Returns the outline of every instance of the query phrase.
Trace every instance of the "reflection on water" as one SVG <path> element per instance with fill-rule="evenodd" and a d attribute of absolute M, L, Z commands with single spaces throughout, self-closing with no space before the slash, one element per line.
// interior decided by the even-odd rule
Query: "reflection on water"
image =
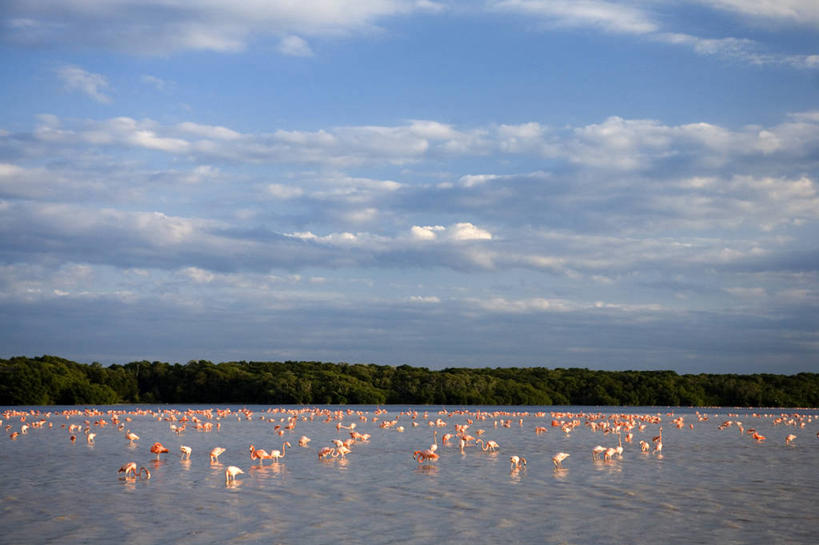
<path fill-rule="evenodd" d="M 4 415 L 7 437 L 0 439 L 0 463 L 5 470 L 0 491 L 0 518 L 4 543 L 257 543 L 406 543 L 415 544 L 453 540 L 510 543 L 631 544 L 668 543 L 814 543 L 819 523 L 814 511 L 819 499 L 819 420 L 817 411 L 778 410 L 769 417 L 735 409 L 708 409 L 706 421 L 692 409 L 594 408 L 595 422 L 623 421 L 625 413 L 652 416 L 644 429 L 632 428 L 633 441 L 620 442 L 617 434 L 593 430 L 581 407 L 558 409 L 573 416 L 553 416 L 551 407 L 499 408 L 481 409 L 455 415 L 422 406 L 414 417 L 403 408 L 350 407 L 362 415 L 342 409 L 340 421 L 332 413 L 291 415 L 269 407 L 224 407 L 210 416 L 210 431 L 198 431 L 192 416 L 180 427 L 179 415 L 189 407 L 141 406 L 126 425 L 141 438 L 131 445 L 107 414 L 75 414 L 66 418 L 51 407 L 47 425 L 21 432 L 20 415 Z M 458 437 L 443 443 L 432 432 L 449 433 L 472 420 L 469 430 L 485 429 L 480 438 L 500 444 L 498 451 L 484 451 L 473 441 L 460 452 Z M 370 434 L 369 441 L 353 443 L 347 456 L 317 458 L 318 449 L 351 437 L 353 422 L 357 433 Z M 250 443 L 274 450 L 286 440 L 294 444 L 279 461 L 249 459 Z M 119 475 L 116 470 L 130 460 L 150 471 L 150 479 Z M 434 441 L 440 459 L 419 464 L 411 458 L 414 451 L 429 448 Z M 650 442 L 658 433 L 662 423 L 663 453 L 641 451 L 639 441 Z M 606 459 L 593 457 L 594 446 L 616 447 L 622 443 L 623 453 Z M 158 440 L 171 450 L 156 460 L 148 447 Z M 233 464 L 243 470 L 232 483 L 225 483 L 225 469 Z M 774 420 L 782 414 L 809 415 L 791 424 Z M 553 424 L 552 419 L 579 421 L 569 432 Z M 572 454 L 555 470 L 551 459 L 558 451 Z M 214 464 L 207 454 L 217 445 L 227 449 Z M 725 420 L 742 421 L 744 428 L 718 429 Z M 511 454 L 527 458 L 526 466 L 510 467 Z M 756 442 L 746 431 L 752 428 L 768 439 Z M 87 426 L 97 435 L 90 443 L 82 433 Z M 308 448 L 297 446 L 301 435 L 311 438 Z M 178 448 L 183 444 L 193 449 L 189 460 Z M 797 438 L 788 446 L 784 438 L 792 432 Z M 672 424 L 683 415 L 685 426 Z M 29 415 L 26 422 L 36 421 L 40 415 Z"/>

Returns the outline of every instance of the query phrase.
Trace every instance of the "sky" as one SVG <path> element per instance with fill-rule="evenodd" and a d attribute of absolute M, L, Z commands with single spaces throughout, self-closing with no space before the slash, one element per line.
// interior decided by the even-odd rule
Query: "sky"
<path fill-rule="evenodd" d="M 819 4 L 814 0 L 473 0 L 270 0 L 5 0 L 0 12 L 0 357 L 51 354 L 82 362 L 296 360 L 446 367 L 546 366 L 617 370 L 671 369 L 681 373 L 819 373 Z"/>

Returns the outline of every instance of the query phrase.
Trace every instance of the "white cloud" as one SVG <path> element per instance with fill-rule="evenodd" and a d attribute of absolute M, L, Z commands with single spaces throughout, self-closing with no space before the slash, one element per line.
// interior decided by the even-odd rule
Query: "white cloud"
<path fill-rule="evenodd" d="M 431 241 L 438 240 L 440 234 L 441 238 L 452 241 L 490 240 L 493 238 L 491 233 L 468 222 L 462 222 L 446 227 L 438 225 L 430 226 L 419 226 L 415 225 L 411 227 L 411 238 L 420 241 Z"/>
<path fill-rule="evenodd" d="M 646 12 L 627 4 L 611 2 L 603 0 L 502 0 L 491 4 L 493 9 L 542 18 L 547 24 L 565 27 L 597 27 L 609 32 L 635 34 L 644 34 L 656 31 L 657 26 Z"/>
<path fill-rule="evenodd" d="M 797 25 L 807 25 L 819 27 L 819 3 L 813 0 L 699 0 L 707 6 L 732 12 L 741 15 L 759 19 L 767 23 L 775 21 L 787 22 Z"/>
<path fill-rule="evenodd" d="M 435 296 L 412 296 L 408 299 L 411 303 L 424 304 L 437 304 L 441 302 L 439 297 Z"/>
<path fill-rule="evenodd" d="M 211 282 L 215 279 L 215 275 L 207 271 L 197 267 L 187 267 L 181 272 L 186 276 L 196 283 L 201 284 L 206 284 Z"/>
<path fill-rule="evenodd" d="M 768 51 L 759 43 L 750 39 L 731 36 L 708 38 L 661 28 L 660 21 L 672 26 L 676 21 L 666 13 L 652 13 L 652 3 L 636 2 L 612 2 L 604 0 L 503 0 L 491 3 L 491 9 L 534 17 L 548 28 L 568 27 L 589 28 L 599 28 L 608 32 L 641 36 L 653 41 L 687 47 L 697 54 L 713 56 L 759 65 L 778 64 L 800 69 L 811 69 L 819 67 L 819 56 L 815 55 L 776 53 Z M 781 2 L 769 0 L 719 0 L 712 2 L 700 1 L 708 6 L 762 19 L 766 22 L 778 21 L 801 25 L 819 26 L 819 5 L 813 0 L 785 0 Z"/>
<path fill-rule="evenodd" d="M 492 234 L 488 231 L 477 227 L 471 223 L 467 222 L 460 223 L 457 223 L 448 230 L 448 234 L 451 239 L 458 241 L 481 240 L 490 240 L 493 238 Z"/>
<path fill-rule="evenodd" d="M 231 129 L 220 126 L 205 125 L 191 122 L 184 122 L 175 126 L 181 132 L 204 138 L 219 140 L 235 140 L 240 138 L 241 134 Z"/>
<path fill-rule="evenodd" d="M 174 85 L 167 81 L 152 75 L 146 74 L 141 76 L 140 80 L 145 84 L 153 87 L 157 90 L 162 92 L 166 91 Z"/>
<path fill-rule="evenodd" d="M 294 35 L 290 35 L 282 38 L 277 49 L 281 53 L 288 56 L 307 57 L 313 56 L 314 54 L 308 43 L 303 39 Z"/>
<path fill-rule="evenodd" d="M 81 2 L 59 0 L 42 4 L 21 0 L 11 0 L 4 5 L 5 24 L 10 30 L 5 39 L 28 45 L 80 45 L 109 48 L 139 54 L 165 54 L 187 50 L 209 50 L 229 53 L 244 50 L 251 41 L 269 36 L 278 37 L 285 54 L 304 54 L 308 49 L 299 36 L 342 36 L 354 33 L 373 32 L 379 19 L 421 11 L 431 12 L 434 4 L 407 0 L 302 0 L 298 2 L 272 2 L 264 0 L 248 0 L 238 3 L 226 0 L 209 0 L 202 2 L 119 0 L 114 4 L 100 0 Z"/>
<path fill-rule="evenodd" d="M 413 239 L 420 240 L 437 240 L 437 232 L 444 231 L 445 227 L 437 225 L 435 226 L 412 226 L 411 231 L 411 235 Z"/>
<path fill-rule="evenodd" d="M 78 91 L 98 102 L 107 104 L 111 102 L 110 97 L 103 92 L 109 87 L 107 79 L 102 75 L 89 72 L 77 66 L 64 66 L 57 70 L 58 76 L 62 81 L 65 88 L 70 91 Z"/>
<path fill-rule="evenodd" d="M 276 198 L 285 200 L 300 197 L 304 193 L 301 188 L 287 185 L 273 183 L 267 186 L 267 190 L 269 194 Z"/>

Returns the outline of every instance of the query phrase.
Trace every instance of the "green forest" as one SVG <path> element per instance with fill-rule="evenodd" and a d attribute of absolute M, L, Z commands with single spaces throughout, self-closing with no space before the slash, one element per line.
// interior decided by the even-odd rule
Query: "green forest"
<path fill-rule="evenodd" d="M 707 406 L 756 407 L 819 407 L 819 373 L 801 373 L 794 375 L 760 374 L 678 374 L 673 371 L 599 371 L 580 368 L 510 367 L 496 368 L 452 368 L 433 370 L 424 367 L 294 361 L 278 362 L 227 362 L 191 361 L 185 364 L 141 361 L 105 366 L 98 363 L 84 364 L 49 355 L 38 357 L 16 357 L 0 360 L 0 405 L 68 405 L 146 403 L 349 404 L 524 405 Z"/>

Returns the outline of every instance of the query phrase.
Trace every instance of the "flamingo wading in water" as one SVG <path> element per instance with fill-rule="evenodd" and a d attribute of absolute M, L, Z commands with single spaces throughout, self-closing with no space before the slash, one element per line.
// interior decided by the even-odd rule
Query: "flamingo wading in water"
<path fill-rule="evenodd" d="M 571 454 L 563 452 L 558 452 L 552 459 L 555 469 L 562 469 L 562 464 L 561 466 L 562 461 L 569 457 Z"/>
<path fill-rule="evenodd" d="M 232 465 L 225 468 L 225 473 L 226 485 L 229 485 L 230 483 L 237 482 L 237 475 L 245 472 L 238 467 Z"/>

